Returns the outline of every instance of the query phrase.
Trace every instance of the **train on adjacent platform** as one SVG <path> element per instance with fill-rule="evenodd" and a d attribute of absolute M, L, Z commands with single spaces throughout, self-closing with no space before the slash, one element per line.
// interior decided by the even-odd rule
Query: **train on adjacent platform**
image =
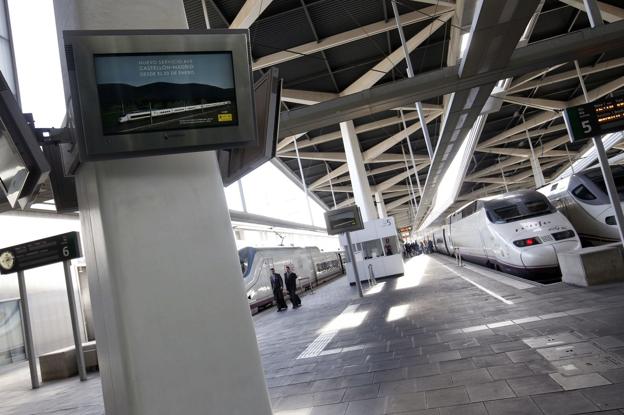
<path fill-rule="evenodd" d="M 511 274 L 536 281 L 549 282 L 558 280 L 560 276 L 557 254 L 581 248 L 579 238 L 569 220 L 553 206 L 545 196 L 534 190 L 523 190 L 473 201 L 447 217 L 444 225 L 427 231 L 419 236 L 432 240 L 436 251 L 448 255 L 460 254 L 462 259 L 483 265 Z"/>
<path fill-rule="evenodd" d="M 537 190 L 546 196 L 554 206 L 568 218 L 578 233 L 584 246 L 593 246 L 608 243 L 616 242 L 620 240 L 613 207 L 611 204 L 600 168 L 592 168 L 551 183 Z M 611 169 L 622 206 L 624 207 L 624 165 L 612 165 Z"/>
<path fill-rule="evenodd" d="M 340 252 L 322 252 L 316 247 L 287 247 L 261 248 L 247 247 L 239 250 L 239 258 L 249 304 L 253 314 L 264 308 L 273 304 L 273 296 L 270 281 L 270 269 L 274 268 L 277 273 L 283 276 L 285 267 L 289 266 L 298 277 L 297 283 L 298 291 L 310 289 L 344 274 L 344 255 Z"/>

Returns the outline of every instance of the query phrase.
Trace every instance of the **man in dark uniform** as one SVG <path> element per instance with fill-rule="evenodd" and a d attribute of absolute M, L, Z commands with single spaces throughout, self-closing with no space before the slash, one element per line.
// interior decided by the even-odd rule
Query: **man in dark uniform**
<path fill-rule="evenodd" d="M 279 312 L 288 308 L 284 299 L 283 292 L 283 282 L 281 276 L 275 272 L 274 268 L 270 268 L 271 276 L 270 278 L 271 286 L 277 307 L 277 311 Z"/>
<path fill-rule="evenodd" d="M 285 266 L 285 281 L 287 290 L 289 294 L 290 299 L 295 309 L 301 307 L 301 301 L 299 297 L 296 292 L 296 282 L 297 276 L 293 271 L 292 273 L 289 266 Z"/>

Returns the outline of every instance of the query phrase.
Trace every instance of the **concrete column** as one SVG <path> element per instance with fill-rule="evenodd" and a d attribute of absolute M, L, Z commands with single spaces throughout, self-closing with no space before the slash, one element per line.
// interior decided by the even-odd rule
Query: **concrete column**
<path fill-rule="evenodd" d="M 373 198 L 365 168 L 362 154 L 357 137 L 353 121 L 341 122 L 340 126 L 347 163 L 356 205 L 360 208 L 362 216 L 364 222 L 375 220 L 377 216 L 373 202 Z"/>
<path fill-rule="evenodd" d="M 383 196 L 381 192 L 376 192 L 374 195 L 376 207 L 377 207 L 378 216 L 380 219 L 385 218 L 389 217 L 388 216 L 383 198 Z"/>
<path fill-rule="evenodd" d="M 76 177 L 82 230 L 106 414 L 112 415 L 227 414 L 248 414 L 271 415 L 271 410 L 253 326 L 241 276 L 236 247 L 216 158 L 213 152 L 193 153 L 86 163 L 79 168 Z M 187 27 L 182 0 L 97 0 L 54 0 L 58 29 L 170 29 Z"/>

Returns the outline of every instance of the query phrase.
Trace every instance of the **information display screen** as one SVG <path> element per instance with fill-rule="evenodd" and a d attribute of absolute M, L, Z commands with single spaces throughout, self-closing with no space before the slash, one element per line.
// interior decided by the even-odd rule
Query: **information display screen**
<path fill-rule="evenodd" d="M 332 235 L 359 230 L 364 228 L 359 208 L 356 205 L 351 207 L 343 208 L 325 212 L 325 218 L 328 235 Z"/>
<path fill-rule="evenodd" d="M 15 206 L 22 190 L 26 183 L 29 173 L 28 169 L 24 161 L 15 147 L 12 139 L 4 123 L 0 119 L 0 188 L 6 197 L 11 206 Z"/>
<path fill-rule="evenodd" d="M 277 68 L 273 67 L 254 83 L 254 93 L 258 140 L 258 144 L 230 150 L 219 150 L 217 154 L 224 186 L 228 186 L 275 157 L 276 151 L 279 122 L 282 84 L 279 78 L 279 72 Z"/>
<path fill-rule="evenodd" d="M 600 136 L 606 134 L 624 130 L 624 98 L 616 98 L 612 99 L 605 99 L 582 105 L 565 109 L 564 118 L 568 132 L 572 141 L 587 138 Z"/>
<path fill-rule="evenodd" d="M 160 131 L 233 125 L 238 125 L 232 56 L 230 52 L 220 53 L 197 53 L 128 54 L 94 55 L 94 61 L 103 132 L 104 136 L 134 132 Z"/>
<path fill-rule="evenodd" d="M 40 186 L 44 183 L 48 176 L 50 168 L 42 152 L 39 144 L 13 93 L 0 72 L 0 194 L 4 194 L 12 208 L 17 206 L 26 207 L 36 196 L 39 192 Z"/>
<path fill-rule="evenodd" d="M 73 159 L 67 162 L 72 166 L 77 166 L 76 155 L 79 162 L 237 148 L 257 145 L 257 136 L 248 30 L 224 30 L 205 30 L 64 31 L 65 54 L 71 98 L 70 122 L 77 144 Z"/>

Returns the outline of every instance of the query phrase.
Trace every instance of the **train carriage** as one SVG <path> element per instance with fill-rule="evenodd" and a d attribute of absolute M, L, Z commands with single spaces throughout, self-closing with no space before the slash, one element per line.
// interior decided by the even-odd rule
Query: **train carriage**
<path fill-rule="evenodd" d="M 570 221 L 578 232 L 584 246 L 590 246 L 619 241 L 620 237 L 616 224 L 614 211 L 608 196 L 600 168 L 592 168 L 557 181 L 541 188 L 538 191 L 546 196 Z M 624 207 L 624 166 L 616 165 L 611 167 L 614 179 L 621 203 Z"/>
<path fill-rule="evenodd" d="M 557 280 L 560 276 L 557 254 L 580 248 L 580 241 L 570 221 L 553 207 L 546 197 L 535 191 L 525 190 L 473 201 L 463 207 L 449 216 L 443 226 L 427 231 L 428 237 L 432 239 L 436 251 L 448 255 L 460 254 L 464 260 L 491 267 L 524 278 L 546 282 Z"/>
<path fill-rule="evenodd" d="M 291 247 L 259 248 L 247 247 L 239 250 L 239 258 L 247 295 L 251 310 L 255 313 L 264 307 L 270 306 L 273 302 L 273 296 L 270 283 L 270 269 L 274 268 L 283 278 L 285 267 L 289 266 L 298 276 L 297 285 L 299 291 L 310 289 L 343 274 L 344 270 L 343 257 L 340 252 L 322 252 L 316 247 L 307 247 L 301 248 Z"/>

